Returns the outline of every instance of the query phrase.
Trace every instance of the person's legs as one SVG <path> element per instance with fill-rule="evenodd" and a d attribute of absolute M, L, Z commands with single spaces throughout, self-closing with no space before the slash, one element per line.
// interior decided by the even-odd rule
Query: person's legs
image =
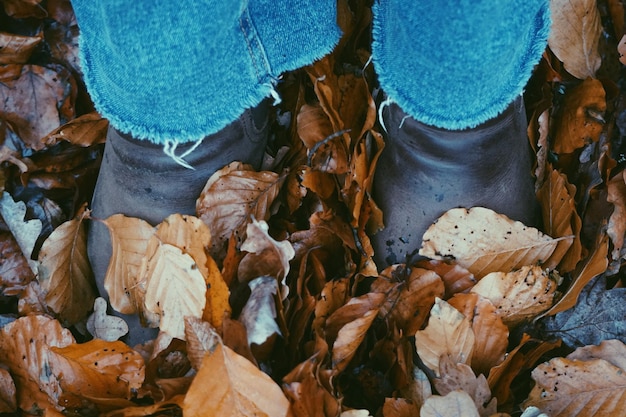
<path fill-rule="evenodd" d="M 409 8 L 398 0 L 381 0 L 374 5 L 373 60 L 381 87 L 389 98 L 382 106 L 381 123 L 385 130 L 386 146 L 379 161 L 374 182 L 374 198 L 382 209 L 386 228 L 372 237 L 376 261 L 379 266 L 406 261 L 419 250 L 423 233 L 434 220 L 450 208 L 484 206 L 517 220 L 533 224 L 537 207 L 531 173 L 531 151 L 526 133 L 527 124 L 521 93 L 545 47 L 549 28 L 548 2 L 544 0 L 487 0 L 473 1 L 457 0 L 443 4 L 432 0 L 413 2 Z"/>

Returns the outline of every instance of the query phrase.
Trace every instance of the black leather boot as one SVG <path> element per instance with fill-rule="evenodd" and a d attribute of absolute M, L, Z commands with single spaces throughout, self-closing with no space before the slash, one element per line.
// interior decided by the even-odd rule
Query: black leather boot
<path fill-rule="evenodd" d="M 240 161 L 259 167 L 262 160 L 267 140 L 269 104 L 266 100 L 256 108 L 248 110 L 238 119 L 217 133 L 204 138 L 201 144 L 183 159 L 195 169 L 185 168 L 163 152 L 164 147 L 144 140 L 138 140 L 120 133 L 113 128 L 109 129 L 102 163 L 92 201 L 92 218 L 103 219 L 117 213 L 144 219 L 155 226 L 172 213 L 194 214 L 197 199 L 206 182 L 214 172 L 233 161 Z M 104 287 L 104 279 L 111 254 L 111 243 L 107 226 L 92 220 L 88 235 L 88 253 L 100 294 L 109 300 Z M 156 337 L 158 330 L 141 327 L 138 315 L 118 315 L 125 319 L 129 326 L 129 333 L 123 340 L 132 346 Z M 176 154 L 181 155 L 193 145 L 177 146 Z"/>
<path fill-rule="evenodd" d="M 527 136 L 527 122 L 523 101 L 521 96 L 499 116 L 475 128 L 456 131 L 447 130 L 425 125 L 406 115 L 396 104 L 383 108 L 383 120 L 387 131 L 385 148 L 378 163 L 374 181 L 373 190 L 375 200 L 383 211 L 386 228 L 372 237 L 375 259 L 379 268 L 396 263 L 411 262 L 420 248 L 423 234 L 433 221 L 449 209 L 459 207 L 483 206 L 529 225 L 535 225 L 539 213 L 534 191 L 534 180 L 531 175 L 532 155 Z"/>

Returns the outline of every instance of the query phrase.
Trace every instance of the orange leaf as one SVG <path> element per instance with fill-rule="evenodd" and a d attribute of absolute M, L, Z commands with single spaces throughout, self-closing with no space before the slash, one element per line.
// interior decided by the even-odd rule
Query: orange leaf
<path fill-rule="evenodd" d="M 10 374 L 6 369 L 0 368 L 0 413 L 15 413 L 17 410 L 16 389 L 15 384 Z"/>
<path fill-rule="evenodd" d="M 41 33 L 36 36 L 22 36 L 4 32 L 0 32 L 0 64 L 25 64 L 38 44 L 42 41 L 43 37 Z"/>
<path fill-rule="evenodd" d="M 109 122 L 96 112 L 91 112 L 78 117 L 63 125 L 49 133 L 42 141 L 48 146 L 52 146 L 61 141 L 67 141 L 75 145 L 86 147 L 104 143 L 106 139 L 106 134 L 109 126 Z"/>

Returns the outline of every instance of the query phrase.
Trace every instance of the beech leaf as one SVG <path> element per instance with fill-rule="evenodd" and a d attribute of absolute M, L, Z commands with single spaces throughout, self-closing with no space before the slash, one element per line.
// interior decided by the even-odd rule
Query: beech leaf
<path fill-rule="evenodd" d="M 458 208 L 450 210 L 440 217 L 424 234 L 420 255 L 439 260 L 452 259 L 479 278 L 496 271 L 509 272 L 520 267 L 545 261 L 552 255 L 559 241 L 543 234 L 538 230 L 482 207 L 475 207 L 470 209 Z"/>
<path fill-rule="evenodd" d="M 626 253 L 622 254 L 622 250 L 626 239 L 626 170 L 623 170 L 608 181 L 607 186 L 608 195 L 606 200 L 614 205 L 614 210 L 610 217 L 608 225 L 607 232 L 613 244 L 612 258 L 615 260 L 622 258 L 626 259 Z"/>
<path fill-rule="evenodd" d="M 449 392 L 446 396 L 433 395 L 426 400 L 420 411 L 420 417 L 440 417 L 444 416 L 449 417 L 480 417 L 473 400 L 468 394 L 459 390 Z"/>
<path fill-rule="evenodd" d="M 363 341 L 367 332 L 371 326 L 378 313 L 379 309 L 374 309 L 368 311 L 362 316 L 348 323 L 339 330 L 336 340 L 332 347 L 332 364 L 334 372 L 337 374 L 343 371 L 348 365 L 350 361 L 354 356 L 356 351 Z"/>
<path fill-rule="evenodd" d="M 190 417 L 210 415 L 224 417 L 235 417 L 253 415 L 279 417 L 286 416 L 289 408 L 289 402 L 278 385 L 267 375 L 262 372 L 249 361 L 222 344 L 218 344 L 214 352 L 205 354 L 202 364 L 184 399 L 183 408 L 184 415 Z"/>
<path fill-rule="evenodd" d="M 456 363 L 465 363 L 469 364 L 473 353 L 475 337 L 468 319 L 444 300 L 437 299 L 431 310 L 428 323 L 424 330 L 417 331 L 415 335 L 416 351 L 423 363 L 438 376 L 440 358 L 447 355 Z"/>
<path fill-rule="evenodd" d="M 185 319 L 185 333 L 187 345 L 187 355 L 194 369 L 199 370 L 203 359 L 206 353 L 209 353 L 214 351 L 218 343 L 220 343 L 219 336 L 209 323 L 208 323 L 195 317 L 186 316 Z"/>
<path fill-rule="evenodd" d="M 62 224 L 54 230 L 44 243 L 39 254 L 39 273 L 38 277 L 41 287 L 45 294 L 45 300 L 49 308 L 56 312 L 59 318 L 71 325 L 86 317 L 92 307 L 97 294 L 93 276 L 87 255 L 87 236 L 85 221 L 90 212 L 86 207 L 73 219 Z"/>
<path fill-rule="evenodd" d="M 471 292 L 478 294 L 490 300 L 496 308 L 504 323 L 510 326 L 514 326 L 526 320 L 534 318 L 548 309 L 552 306 L 559 279 L 555 272 L 551 273 L 537 266 L 526 266 L 516 271 L 506 273 L 498 272 L 490 273 L 482 279 L 472 288 Z"/>
<path fill-rule="evenodd" d="M 197 213 L 204 223 L 208 225 L 212 235 L 212 248 L 211 253 L 216 260 L 223 257 L 223 246 L 233 233 L 242 241 L 247 224 L 252 217 L 258 220 L 267 220 L 270 214 L 270 207 L 277 195 L 286 176 L 267 171 L 255 172 L 251 166 L 237 162 L 233 162 L 212 175 L 207 182 L 197 201 L 196 208 Z"/>
<path fill-rule="evenodd" d="M 239 319 L 246 327 L 248 338 L 248 343 L 251 345 L 255 344 L 260 346 L 270 339 L 282 334 L 276 322 L 277 316 L 277 311 L 276 304 L 279 300 L 278 295 L 278 288 L 276 279 L 270 276 L 263 276 L 250 281 L 248 284 L 251 290 L 251 294 L 242 311 Z"/>
<path fill-rule="evenodd" d="M 94 307 L 94 311 L 87 321 L 86 326 L 90 334 L 96 338 L 108 341 L 114 341 L 128 333 L 129 329 L 127 324 L 121 317 L 112 316 L 107 314 L 107 303 L 105 299 L 101 297 L 95 298 Z"/>
<path fill-rule="evenodd" d="M 4 32 L 0 32 L 0 64 L 25 64 L 30 57 L 33 51 L 43 39 L 43 35 L 33 36 L 22 36 Z"/>
<path fill-rule="evenodd" d="M 0 368 L 0 413 L 15 413 L 17 409 L 16 389 L 15 384 L 10 374 L 6 369 Z"/>
<path fill-rule="evenodd" d="M 147 248 L 150 237 L 154 234 L 154 228 L 144 220 L 125 216 L 121 214 L 116 214 L 103 221 L 108 228 L 111 236 L 112 254 L 105 277 L 104 286 L 110 298 L 110 304 L 117 311 L 124 314 L 132 314 L 138 312 L 138 308 L 143 305 L 145 288 L 139 286 L 139 270 Z"/>
<path fill-rule="evenodd" d="M 206 303 L 206 285 L 205 280 L 192 257 L 185 253 L 179 248 L 169 244 L 159 244 L 155 252 L 147 256 L 142 266 L 141 280 L 146 282 L 145 304 L 147 311 L 160 316 L 159 328 L 164 332 L 172 337 L 185 340 L 184 327 L 184 320 L 185 316 L 201 317 Z"/>
<path fill-rule="evenodd" d="M 66 141 L 76 145 L 86 147 L 104 143 L 106 139 L 106 135 L 109 124 L 108 120 L 104 118 L 96 112 L 91 112 L 78 117 L 72 120 L 49 133 L 42 141 L 47 145 L 51 146 L 61 141 Z"/>
<path fill-rule="evenodd" d="M 562 61 L 566 70 L 577 78 L 582 79 L 589 77 L 594 77 L 601 63 L 601 58 L 598 50 L 599 40 L 602 32 L 601 19 L 595 0 L 550 0 L 550 8 L 552 24 L 548 40 L 548 44 L 553 53 Z"/>

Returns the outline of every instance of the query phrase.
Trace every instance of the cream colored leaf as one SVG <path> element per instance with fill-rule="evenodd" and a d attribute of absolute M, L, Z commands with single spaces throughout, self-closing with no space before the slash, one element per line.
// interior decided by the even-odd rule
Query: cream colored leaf
<path fill-rule="evenodd" d="M 16 240 L 33 273 L 37 274 L 38 266 L 37 262 L 31 259 L 31 255 L 42 229 L 42 222 L 38 219 L 25 220 L 26 212 L 26 206 L 24 202 L 20 201 L 15 202 L 8 192 L 2 192 L 0 195 L 0 215 L 9 228 L 12 234 Z"/>
<path fill-rule="evenodd" d="M 241 251 L 248 252 L 241 261 L 238 270 L 238 277 L 240 281 L 249 281 L 255 278 L 266 275 L 275 277 L 279 280 L 284 280 L 290 269 L 289 261 L 294 258 L 295 252 L 291 243 L 287 240 L 277 241 L 269 235 L 269 227 L 265 221 L 258 221 L 254 219 L 247 225 L 246 234 L 246 239 L 241 246 Z"/>
<path fill-rule="evenodd" d="M 127 324 L 121 317 L 113 316 L 107 314 L 107 303 L 105 299 L 101 297 L 97 297 L 94 303 L 94 311 L 87 321 L 86 326 L 90 334 L 96 338 L 108 341 L 114 341 L 128 333 L 129 329 Z"/>
<path fill-rule="evenodd" d="M 124 314 L 130 314 L 137 313 L 139 308 L 143 303 L 145 289 L 139 285 L 138 279 L 139 271 L 150 238 L 154 233 L 154 228 L 144 220 L 125 216 L 121 214 L 116 214 L 103 221 L 108 228 L 111 236 L 112 254 L 108 268 L 105 276 L 104 285 L 109 296 L 111 306 L 117 311 Z"/>
<path fill-rule="evenodd" d="M 602 359 L 619 368 L 626 370 L 626 346 L 622 341 L 615 339 L 601 341 L 600 345 L 592 345 L 580 347 L 573 352 L 567 355 L 567 359 L 585 361 L 595 359 Z"/>
<path fill-rule="evenodd" d="M 626 371 L 602 359 L 594 359 L 586 361 L 573 360 L 564 358 L 555 358 L 538 366 L 532 372 L 532 377 L 536 383 L 527 400 L 523 403 L 523 407 L 534 406 L 551 417 L 582 416 L 616 416 L 623 415 L 623 405 L 626 400 Z"/>
<path fill-rule="evenodd" d="M 378 313 L 378 309 L 368 311 L 362 316 L 348 323 L 339 330 L 336 340 L 332 348 L 332 361 L 333 371 L 337 374 L 345 370 L 350 361 L 363 341 L 367 332 L 371 326 Z"/>
<path fill-rule="evenodd" d="M 420 417 L 480 417 L 480 416 L 472 399 L 468 394 L 462 391 L 454 391 L 444 396 L 434 395 L 426 400 L 420 411 Z"/>
<path fill-rule="evenodd" d="M 251 294 L 242 311 L 239 319 L 246 327 L 249 344 L 263 345 L 269 339 L 282 334 L 276 322 L 277 312 L 276 306 L 278 289 L 276 279 L 268 276 L 264 276 L 253 280 L 248 283 L 251 290 Z"/>
<path fill-rule="evenodd" d="M 206 287 L 205 280 L 192 257 L 185 253 L 179 248 L 169 244 L 160 244 L 156 250 L 142 265 L 141 279 L 146 284 L 145 306 L 148 311 L 160 316 L 160 330 L 173 337 L 185 340 L 184 327 L 184 317 L 189 316 L 200 318 L 206 303 Z"/>
<path fill-rule="evenodd" d="M 441 356 L 448 355 L 456 363 L 469 363 L 474 349 L 475 337 L 468 319 L 453 307 L 443 300 L 437 299 L 431 310 L 431 314 L 425 329 L 416 332 L 415 339 L 416 351 L 423 363 L 439 377 L 439 364 Z"/>
<path fill-rule="evenodd" d="M 63 347 L 76 343 L 70 331 L 61 327 L 58 321 L 42 315 L 29 315 L 18 319 L 0 329 L 0 362 L 9 368 L 16 386 L 18 403 L 19 408 L 26 411 L 34 411 L 49 408 L 64 409 L 58 401 L 62 393 L 58 377 L 50 371 L 51 354 L 50 347 Z"/>
<path fill-rule="evenodd" d="M 207 352 L 213 352 L 220 341 L 219 336 L 209 323 L 198 318 L 187 316 L 185 319 L 185 333 L 187 344 L 187 355 L 192 365 L 196 370 L 200 369 L 201 364 L 204 357 Z"/>
<path fill-rule="evenodd" d="M 71 325 L 85 318 L 91 309 L 97 294 L 93 276 L 87 255 L 87 237 L 84 219 L 89 216 L 89 210 L 84 208 L 77 217 L 58 226 L 46 240 L 43 245 L 39 255 L 40 264 L 38 277 L 41 287 L 45 294 L 45 299 L 49 308 L 56 313 L 61 320 Z"/>
<path fill-rule="evenodd" d="M 412 372 L 410 372 L 408 384 L 400 389 L 399 391 L 402 397 L 411 400 L 414 405 L 419 409 L 424 403 L 426 399 L 432 396 L 432 389 L 430 381 L 424 371 L 423 371 L 413 364 L 408 365 L 412 368 Z"/>
<path fill-rule="evenodd" d="M 368 410 L 359 409 L 361 410 L 354 409 L 353 410 L 349 410 L 345 411 L 340 414 L 340 417 L 372 417 Z"/>
<path fill-rule="evenodd" d="M 267 375 L 262 372 L 249 361 L 225 346 L 218 344 L 214 352 L 205 355 L 201 366 L 188 391 L 183 404 L 183 412 L 186 417 L 218 416 L 223 417 L 258 416 L 279 417 L 286 416 L 289 408 L 289 402 L 278 385 Z"/>
<path fill-rule="evenodd" d="M 596 0 L 550 0 L 550 7 L 552 23 L 548 44 L 553 53 L 562 61 L 566 70 L 577 78 L 582 79 L 593 77 L 600 66 L 601 60 L 598 49 L 599 41 L 602 31 L 601 18 L 597 7 Z"/>
<path fill-rule="evenodd" d="M 490 300 L 497 309 L 504 323 L 509 326 L 514 326 L 524 321 L 535 317 L 547 310 L 553 305 L 558 277 L 555 272 L 549 272 L 537 266 L 525 266 L 519 270 L 509 273 L 495 272 L 486 276 L 473 287 L 471 292 L 478 294 Z"/>
<path fill-rule="evenodd" d="M 495 271 L 509 272 L 523 266 L 542 262 L 550 258 L 559 241 L 545 235 L 536 229 L 512 220 L 489 209 L 481 207 L 475 207 L 470 209 L 458 208 L 449 210 L 434 223 L 425 233 L 419 254 L 434 259 L 453 259 L 460 265 L 466 268 L 478 278 Z"/>
<path fill-rule="evenodd" d="M 259 172 L 254 171 L 251 166 L 238 162 L 234 162 L 219 170 L 209 178 L 197 201 L 196 208 L 197 213 L 204 223 L 208 225 L 212 235 L 211 253 L 215 259 L 221 259 L 223 255 L 223 245 L 234 233 L 239 239 L 243 239 L 247 224 L 252 217 L 261 220 L 267 220 L 270 214 L 270 207 L 277 195 L 286 176 L 267 171 Z"/>

